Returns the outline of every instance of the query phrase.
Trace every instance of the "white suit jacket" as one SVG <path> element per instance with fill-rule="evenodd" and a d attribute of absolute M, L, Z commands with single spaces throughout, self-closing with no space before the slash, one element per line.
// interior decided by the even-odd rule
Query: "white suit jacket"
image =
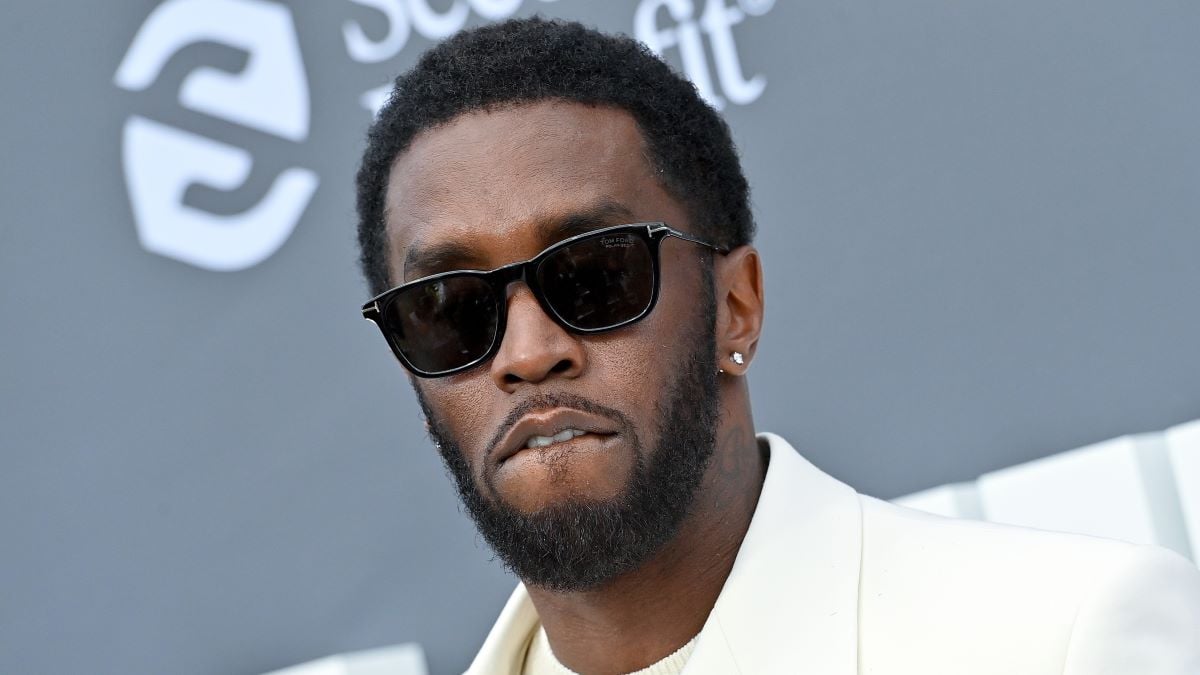
<path fill-rule="evenodd" d="M 770 464 L 756 511 L 730 574 L 702 630 L 684 675 L 764 675 L 776 673 L 815 675 L 1200 675 L 1200 569 L 1173 552 L 1107 540 L 933 516 L 863 496 L 812 466 L 778 435 L 762 434 L 770 446 Z M 539 625 L 536 611 L 523 587 L 517 587 L 470 668 L 469 675 L 519 675 L 528 641 Z"/>

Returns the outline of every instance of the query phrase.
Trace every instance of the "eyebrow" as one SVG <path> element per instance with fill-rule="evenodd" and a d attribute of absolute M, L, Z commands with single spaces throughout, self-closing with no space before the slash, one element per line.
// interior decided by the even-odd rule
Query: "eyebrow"
<path fill-rule="evenodd" d="M 578 210 L 539 219 L 533 224 L 543 248 L 573 236 L 609 226 L 633 222 L 634 217 L 631 210 L 614 199 L 606 197 Z M 417 277 L 457 269 L 482 269 L 485 263 L 481 253 L 460 239 L 423 245 L 419 242 L 414 243 L 406 253 L 402 272 L 404 279 L 408 280 L 410 271 L 418 273 Z"/>
<path fill-rule="evenodd" d="M 406 253 L 403 269 L 403 281 L 408 281 L 410 271 L 418 272 L 418 277 L 453 269 L 477 269 L 481 267 L 481 260 L 476 252 L 460 241 L 448 241 L 423 246 L 418 242 L 411 246 Z"/>
<path fill-rule="evenodd" d="M 612 198 L 603 198 L 587 207 L 554 217 L 539 220 L 535 226 L 544 248 L 564 239 L 608 226 L 634 222 L 634 215 L 631 210 Z"/>

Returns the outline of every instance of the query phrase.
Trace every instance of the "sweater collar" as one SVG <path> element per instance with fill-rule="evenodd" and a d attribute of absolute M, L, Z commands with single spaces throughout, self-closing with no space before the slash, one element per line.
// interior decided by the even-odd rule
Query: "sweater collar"
<path fill-rule="evenodd" d="M 770 463 L 756 510 L 730 574 L 699 637 L 698 643 L 684 671 L 685 675 L 756 674 L 810 672 L 825 675 L 852 675 L 857 672 L 858 591 L 861 555 L 861 511 L 856 491 L 818 470 L 781 437 L 768 433 L 758 436 L 770 445 Z M 520 673 L 526 647 L 538 625 L 538 615 L 523 586 L 516 588 L 467 674 Z"/>

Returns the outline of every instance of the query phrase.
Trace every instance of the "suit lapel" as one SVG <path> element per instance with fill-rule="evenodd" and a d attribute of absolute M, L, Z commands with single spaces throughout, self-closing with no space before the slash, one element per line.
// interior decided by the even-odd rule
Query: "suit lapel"
<path fill-rule="evenodd" d="M 855 491 L 816 469 L 779 436 L 762 434 L 770 445 L 770 463 L 756 512 L 729 577 L 700 636 L 697 647 L 684 671 L 685 675 L 808 673 L 823 675 L 852 675 L 858 672 L 858 592 L 861 557 L 861 509 Z"/>
<path fill-rule="evenodd" d="M 539 621 L 536 610 L 523 585 L 519 584 L 513 592 L 473 662 L 464 675 L 520 675 L 522 670 L 527 647 Z"/>

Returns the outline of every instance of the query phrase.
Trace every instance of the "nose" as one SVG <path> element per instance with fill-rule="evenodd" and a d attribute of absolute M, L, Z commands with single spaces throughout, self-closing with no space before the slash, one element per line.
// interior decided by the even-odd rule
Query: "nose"
<path fill-rule="evenodd" d="M 558 325 L 545 312 L 526 284 L 517 283 L 510 287 L 505 332 L 501 345 L 491 362 L 490 373 L 497 387 L 511 393 L 525 383 L 536 384 L 553 377 L 575 378 L 582 372 L 585 364 L 585 352 L 581 341 Z"/>

